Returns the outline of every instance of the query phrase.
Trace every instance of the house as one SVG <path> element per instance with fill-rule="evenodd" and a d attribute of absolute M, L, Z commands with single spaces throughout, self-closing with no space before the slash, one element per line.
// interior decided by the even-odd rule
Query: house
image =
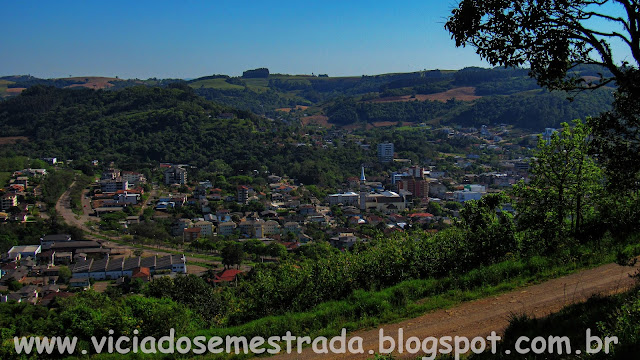
<path fill-rule="evenodd" d="M 52 284 L 48 284 L 50 285 L 45 285 L 42 289 L 42 294 L 46 296 L 47 295 L 51 293 L 56 293 L 60 292 L 60 288 L 58 285 Z"/>
<path fill-rule="evenodd" d="M 9 302 L 12 301 L 19 302 L 23 302 L 23 299 L 21 295 L 16 293 L 10 293 L 6 295 L 0 295 L 0 302 L 3 303 Z"/>
<path fill-rule="evenodd" d="M 37 299 L 39 294 L 38 287 L 34 285 L 27 285 L 15 292 L 18 294 L 20 294 L 23 299 L 32 300 Z"/>
<path fill-rule="evenodd" d="M 331 238 L 330 241 L 331 245 L 340 249 L 348 249 L 352 247 L 358 240 L 354 234 L 352 233 L 340 233 L 337 237 Z"/>
<path fill-rule="evenodd" d="M 220 273 L 215 275 L 215 277 L 213 281 L 215 283 L 226 283 L 235 282 L 237 285 L 238 275 L 239 275 L 243 273 L 242 271 L 234 269 L 227 269 Z"/>
<path fill-rule="evenodd" d="M 310 204 L 306 204 L 299 207 L 299 211 L 300 215 L 305 215 L 303 216 L 312 215 L 316 213 L 316 209 L 314 205 Z"/>
<path fill-rule="evenodd" d="M 134 268 L 131 277 L 132 280 L 136 279 L 140 279 L 145 282 L 149 282 L 151 279 L 151 273 L 149 268 L 145 267 L 136 267 L 138 268 Z"/>
<path fill-rule="evenodd" d="M 39 304 L 43 306 L 48 306 L 57 298 L 66 298 L 74 296 L 74 293 L 68 292 L 52 292 L 54 293 L 49 293 L 42 297 Z"/>

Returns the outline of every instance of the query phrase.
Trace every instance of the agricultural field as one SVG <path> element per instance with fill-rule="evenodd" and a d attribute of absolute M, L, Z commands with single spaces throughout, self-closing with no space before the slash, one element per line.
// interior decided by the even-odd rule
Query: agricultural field
<path fill-rule="evenodd" d="M 8 91 L 7 93 L 8 87 L 8 85 L 13 84 L 13 82 L 6 80 L 0 80 L 0 98 L 7 96 L 8 96 Z"/>
<path fill-rule="evenodd" d="M 84 83 L 69 85 L 71 86 L 67 86 L 71 88 L 78 87 L 82 87 L 94 89 L 103 89 L 108 88 L 114 86 L 111 82 L 120 80 L 118 78 L 104 77 L 72 77 L 68 78 L 64 78 L 63 80 L 68 80 L 82 82 Z"/>

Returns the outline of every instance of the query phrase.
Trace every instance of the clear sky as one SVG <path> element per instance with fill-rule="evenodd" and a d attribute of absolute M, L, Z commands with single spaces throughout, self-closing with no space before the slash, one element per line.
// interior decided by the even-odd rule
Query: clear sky
<path fill-rule="evenodd" d="M 427 69 L 458 69 L 468 66 L 487 66 L 471 48 L 457 49 L 443 26 L 456 1 L 450 0 L 359 1 L 345 0 L 307 1 L 303 0 L 249 1 L 239 0 L 183 1 L 73 1 L 58 0 L 54 1 L 5 1 L 0 5 L 3 15 L 3 34 L 0 38 L 0 75 L 29 74 L 40 77 L 94 76 L 118 76 L 122 78 L 191 78 L 214 74 L 240 75 L 244 70 L 267 66 L 272 73 L 307 74 L 327 73 L 331 76 L 406 72 Z"/>

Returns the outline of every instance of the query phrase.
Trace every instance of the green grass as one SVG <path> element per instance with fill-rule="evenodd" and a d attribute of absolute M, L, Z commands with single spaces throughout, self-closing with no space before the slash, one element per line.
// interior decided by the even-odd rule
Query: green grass
<path fill-rule="evenodd" d="M 218 78 L 214 79 L 210 79 L 197 81 L 189 84 L 192 88 L 196 89 L 201 87 L 206 88 L 212 88 L 224 90 L 236 89 L 237 90 L 243 90 L 244 88 L 243 86 L 231 84 L 227 83 L 224 78 Z"/>

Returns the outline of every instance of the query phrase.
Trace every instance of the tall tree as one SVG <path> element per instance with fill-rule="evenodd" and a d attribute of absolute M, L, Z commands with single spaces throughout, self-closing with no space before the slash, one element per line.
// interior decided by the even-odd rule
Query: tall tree
<path fill-rule="evenodd" d="M 520 183 L 514 187 L 513 192 L 519 199 L 518 205 L 518 224 L 524 228 L 536 229 L 546 247 L 550 250 L 569 234 L 577 238 L 581 233 L 586 216 L 593 213 L 596 200 L 603 185 L 603 177 L 602 172 L 588 152 L 589 144 L 589 126 L 576 120 L 572 128 L 565 122 L 561 131 L 553 134 L 548 142 L 540 138 L 535 157 L 531 165 L 532 178 L 528 184 Z"/>

